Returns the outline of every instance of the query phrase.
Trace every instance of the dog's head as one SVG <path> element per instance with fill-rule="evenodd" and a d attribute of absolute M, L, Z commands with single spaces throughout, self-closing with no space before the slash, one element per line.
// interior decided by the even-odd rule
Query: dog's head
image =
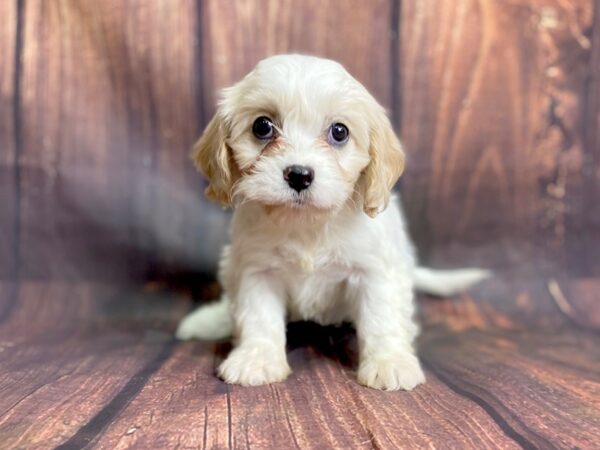
<path fill-rule="evenodd" d="M 360 202 L 365 212 L 373 217 L 387 207 L 391 189 L 401 174 L 404 166 L 404 153 L 384 110 L 358 81 L 339 64 L 330 60 L 300 55 L 279 55 L 262 60 L 240 83 L 224 90 L 215 115 L 194 148 L 193 156 L 197 166 L 209 181 L 206 196 L 225 205 L 252 200 L 273 208 L 302 208 L 334 212 L 350 201 Z"/>

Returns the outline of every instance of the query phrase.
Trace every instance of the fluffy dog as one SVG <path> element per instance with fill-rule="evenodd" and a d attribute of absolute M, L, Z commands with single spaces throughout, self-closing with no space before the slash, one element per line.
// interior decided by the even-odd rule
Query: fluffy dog
<path fill-rule="evenodd" d="M 217 370 L 223 381 L 245 385 L 260 385 L 284 380 L 291 372 L 286 356 L 286 320 L 312 320 L 321 324 L 354 323 L 359 345 L 358 381 L 369 387 L 388 390 L 411 389 L 426 380 L 413 346 L 419 328 L 413 319 L 415 287 L 441 296 L 458 291 L 483 278 L 487 273 L 476 268 L 443 273 L 415 267 L 415 257 L 398 203 L 390 191 L 403 171 L 405 156 L 384 109 L 341 65 L 330 60 L 300 55 L 281 55 L 264 59 L 241 82 L 224 90 L 215 115 L 194 148 L 193 157 L 198 168 L 209 181 L 206 196 L 234 209 L 230 245 L 223 250 L 219 277 L 224 291 L 221 301 L 201 307 L 183 319 L 176 333 L 180 339 L 211 339 L 235 336 L 235 347 Z"/>

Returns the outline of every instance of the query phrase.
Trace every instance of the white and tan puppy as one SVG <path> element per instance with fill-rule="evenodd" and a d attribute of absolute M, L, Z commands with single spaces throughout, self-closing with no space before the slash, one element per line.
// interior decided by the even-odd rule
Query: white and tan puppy
<path fill-rule="evenodd" d="M 206 196 L 234 209 L 230 245 L 223 250 L 219 276 L 224 292 L 221 300 L 192 312 L 180 324 L 176 335 L 182 339 L 235 337 L 235 347 L 217 371 L 228 384 L 257 385 L 282 381 L 291 373 L 286 356 L 286 320 L 312 320 L 322 324 L 353 323 L 357 332 L 359 351 L 358 381 L 367 386 L 385 390 L 410 389 L 425 381 L 413 343 L 419 330 L 414 320 L 414 287 L 439 295 L 450 294 L 464 288 L 486 276 L 480 269 L 440 272 L 415 267 L 415 257 L 398 204 L 389 194 L 404 168 L 404 153 L 383 108 L 340 64 L 326 59 L 296 55 L 281 55 L 264 59 L 240 82 L 224 91 L 215 116 L 194 148 L 194 162 L 209 181 Z"/>

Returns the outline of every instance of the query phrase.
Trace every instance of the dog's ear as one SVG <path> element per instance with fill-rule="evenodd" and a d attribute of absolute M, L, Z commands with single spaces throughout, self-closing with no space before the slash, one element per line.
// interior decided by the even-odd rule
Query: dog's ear
<path fill-rule="evenodd" d="M 371 125 L 369 150 L 370 162 L 363 172 L 359 184 L 359 191 L 363 199 L 363 209 L 370 217 L 374 217 L 385 209 L 388 204 L 392 188 L 404 170 L 405 155 L 401 144 L 395 133 L 388 117 L 383 109 L 378 104 L 372 115 L 373 119 Z"/>
<path fill-rule="evenodd" d="M 227 138 L 227 124 L 220 107 L 205 129 L 202 135 L 194 146 L 192 153 L 192 157 L 196 166 L 199 170 L 208 180 L 209 184 L 205 191 L 207 198 L 219 202 L 224 206 L 229 206 L 231 202 L 231 189 L 237 177 L 237 172 L 235 163 L 230 149 L 226 142 Z"/>

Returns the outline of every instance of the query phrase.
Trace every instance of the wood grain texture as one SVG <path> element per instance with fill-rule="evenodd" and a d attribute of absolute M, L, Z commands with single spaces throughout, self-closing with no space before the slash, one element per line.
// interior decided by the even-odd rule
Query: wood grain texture
<path fill-rule="evenodd" d="M 404 2 L 400 26 L 402 32 L 401 65 L 403 85 L 402 132 L 410 157 L 404 186 L 409 214 L 421 247 L 436 248 L 458 241 L 470 245 L 502 241 L 511 242 L 498 249 L 506 266 L 510 263 L 510 246 L 529 256 L 538 251 L 548 258 L 564 258 L 565 224 L 569 206 L 565 200 L 565 191 L 573 183 L 579 183 L 584 148 L 582 102 L 586 95 L 585 82 L 589 74 L 590 43 L 587 34 L 592 22 L 592 1 L 546 2 L 523 0 L 512 2 L 463 0 L 452 3 L 419 1 Z"/>
<path fill-rule="evenodd" d="M 589 38 L 590 45 L 589 72 L 586 82 L 586 95 L 582 103 L 582 107 L 586 115 L 583 126 L 584 144 L 584 152 L 579 181 L 570 191 L 569 200 L 572 204 L 568 225 L 570 226 L 568 234 L 569 244 L 569 264 L 573 266 L 580 266 L 579 274 L 587 276 L 600 273 L 600 264 L 596 255 L 600 254 L 600 213 L 597 205 L 600 198 L 600 1 L 595 0 L 595 11 L 593 25 L 585 36 Z"/>
<path fill-rule="evenodd" d="M 154 284 L 141 289 L 94 284 L 52 283 L 27 283 L 20 289 L 19 306 L 0 332 L 0 393 L 0 448 L 130 448 L 416 448 L 595 448 L 600 440 L 600 357 L 599 334 L 577 329 L 569 319 L 556 324 L 491 321 L 481 317 L 500 317 L 481 307 L 481 296 L 441 300 L 423 300 L 423 332 L 418 344 L 426 369 L 428 383 L 411 392 L 381 392 L 361 387 L 354 381 L 357 355 L 355 334 L 349 327 L 334 328 L 302 323 L 288 326 L 288 356 L 294 373 L 284 383 L 254 388 L 225 385 L 214 376 L 214 370 L 230 348 L 229 344 L 173 343 L 170 337 L 176 321 L 190 305 L 190 294 L 170 292 Z M 564 288 L 575 305 L 581 296 L 596 294 L 591 280 L 575 280 Z M 494 284 L 487 289 L 488 295 L 508 287 Z M 0 294 L 11 287 L 0 283 Z M 450 307 L 462 313 L 452 315 Z"/>
<path fill-rule="evenodd" d="M 382 393 L 363 388 L 355 383 L 352 368 L 341 364 L 338 358 L 345 358 L 344 340 L 350 338 L 347 334 L 337 333 L 342 342 L 332 344 L 327 333 L 305 324 L 291 331 L 291 338 L 300 341 L 300 346 L 289 351 L 290 363 L 295 372 L 285 383 L 249 389 L 236 386 L 225 386 L 212 375 L 214 364 L 222 360 L 222 353 L 215 362 L 213 355 L 214 349 L 207 345 L 188 343 L 178 348 L 172 359 L 155 374 L 157 381 L 149 384 L 123 413 L 123 417 L 107 430 L 98 441 L 98 448 L 144 448 L 156 445 L 167 447 L 177 445 L 206 448 L 420 448 L 432 444 L 437 445 L 460 446 L 468 442 L 474 447 L 491 446 L 494 442 L 509 448 L 517 448 L 481 408 L 449 390 L 446 386 L 432 375 L 427 386 L 415 393 Z M 156 409 L 147 410 L 150 399 L 158 400 Z M 305 343 L 308 332 L 318 336 Z M 484 427 L 488 435 L 480 433 Z"/>
<path fill-rule="evenodd" d="M 166 359 L 172 346 L 172 334 L 173 318 L 184 313 L 188 302 L 161 298 L 148 292 L 141 297 L 139 291 L 108 286 L 52 282 L 48 283 L 25 283 L 19 291 L 18 304 L 10 318 L 0 329 L 0 399 L 0 448 L 51 448 L 65 441 L 79 430 L 84 441 L 86 422 L 96 416 L 95 426 L 101 427 L 141 388 L 160 359 Z M 158 316 L 156 307 L 161 305 L 170 305 L 168 310 L 162 307 Z M 3 283 L 1 292 L 13 289 Z"/>
<path fill-rule="evenodd" d="M 579 335 L 572 330 L 560 334 L 552 330 L 521 331 L 515 330 L 509 333 L 487 329 L 484 333 L 466 333 L 459 335 L 442 334 L 439 341 L 430 342 L 422 346 L 422 357 L 426 365 L 453 390 L 483 407 L 512 439 L 524 448 L 593 448 L 600 441 L 600 433 L 596 424 L 600 402 L 600 374 L 591 361 L 599 361 L 599 355 L 595 350 L 597 335 Z M 578 414 L 582 411 L 588 411 L 588 420 L 579 420 Z"/>
<path fill-rule="evenodd" d="M 380 101 L 387 106 L 391 106 L 390 54 L 392 38 L 390 31 L 390 1 L 378 0 L 368 3 L 355 0 L 341 2 L 336 0 L 295 2 L 291 0 L 279 1 L 261 1 L 257 0 L 231 1 L 210 0 L 203 3 L 204 26 L 203 31 L 204 54 L 207 67 L 204 87 L 207 93 L 228 86 L 242 78 L 260 59 L 273 54 L 294 52 L 314 54 L 335 59 L 344 65 L 358 79 L 365 84 Z M 214 97 L 208 96 L 209 110 L 214 103 Z"/>
<path fill-rule="evenodd" d="M 23 227 L 22 231 L 23 273 L 29 277 L 77 278 L 132 277 L 148 276 L 160 262 L 176 259 L 185 263 L 198 243 L 198 205 L 202 203 L 199 180 L 189 162 L 189 149 L 199 131 L 196 100 L 195 5 L 192 1 L 170 2 L 84 2 L 64 0 L 53 2 L 27 2 L 24 13 L 23 78 L 21 95 L 25 120 L 23 124 Z"/>
<path fill-rule="evenodd" d="M 6 3 L 24 5 L 20 89 L 14 96 L 22 113 L 22 166 L 5 169 L 3 194 L 9 213 L 2 218 L 2 227 L 10 233 L 21 219 L 20 238 L 12 247 L 1 246 L 6 270 L 15 273 L 16 246 L 21 249 L 22 272 L 27 278 L 107 278 L 136 279 L 214 269 L 216 254 L 225 239 L 227 216 L 201 198 L 201 180 L 189 163 L 187 152 L 213 110 L 215 91 L 241 78 L 259 59 L 273 53 L 295 51 L 320 54 L 339 60 L 391 110 L 396 121 L 402 116 L 402 134 L 410 156 L 402 186 L 413 233 L 426 260 L 448 263 L 443 256 L 430 255 L 428 250 L 456 246 L 490 249 L 478 260 L 465 252 L 464 261 L 487 265 L 507 266 L 541 253 L 549 260 L 562 262 L 579 276 L 591 275 L 598 238 L 595 201 L 598 196 L 596 158 L 598 32 L 592 33 L 592 2 L 543 4 L 526 0 L 514 3 L 461 1 L 456 6 L 422 2 L 403 3 L 381 0 L 375 5 L 358 2 L 255 2 L 157 2 L 105 2 L 101 5 L 64 0 L 50 3 Z M 12 107 L 2 112 L 3 124 L 12 128 Z M 2 45 L 14 50 L 16 44 L 7 37 Z M 20 184 L 14 179 L 17 169 L 23 174 Z M 24 193 L 15 205 L 16 191 Z M 3 33 L 13 37 L 10 26 Z"/>
<path fill-rule="evenodd" d="M 0 30 L 0 53 L 2 57 L 2 62 L 0 66 L 0 203 L 2 210 L 0 217 L 0 238 L 2 242 L 0 246 L 0 279 L 15 279 L 17 270 L 18 248 L 18 225 L 17 146 L 15 118 L 17 113 L 16 108 L 17 99 L 15 92 L 15 84 L 19 80 L 16 64 L 16 55 L 18 22 L 17 3 L 13 1 L 5 1 L 0 6 L 0 17 L 2 17 L 3 26 Z"/>

